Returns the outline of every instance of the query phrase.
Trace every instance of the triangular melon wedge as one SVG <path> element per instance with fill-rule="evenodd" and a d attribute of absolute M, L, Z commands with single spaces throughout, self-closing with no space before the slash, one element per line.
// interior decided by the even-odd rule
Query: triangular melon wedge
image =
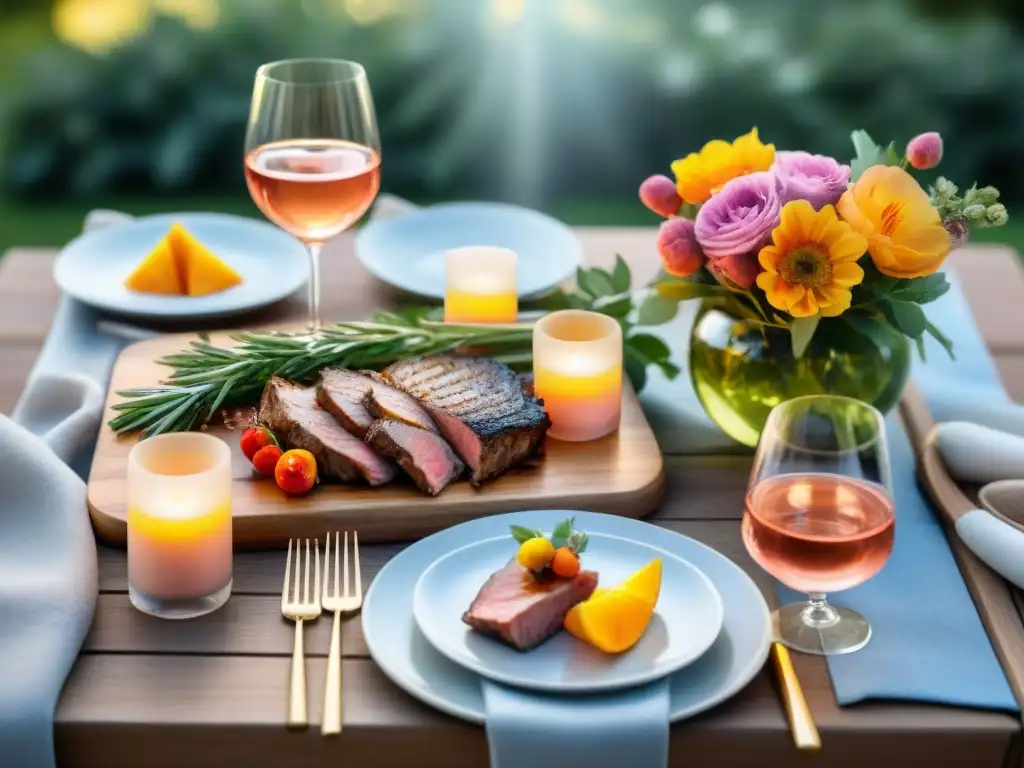
<path fill-rule="evenodd" d="M 242 279 L 237 273 L 215 255 L 193 235 L 176 222 L 172 227 L 169 237 L 173 245 L 178 258 L 183 266 L 185 293 L 190 296 L 201 296 L 222 291 L 241 283 Z"/>
<path fill-rule="evenodd" d="M 169 237 L 164 237 L 124 282 L 129 290 L 145 293 L 169 295 L 182 295 L 186 288 L 176 254 Z"/>

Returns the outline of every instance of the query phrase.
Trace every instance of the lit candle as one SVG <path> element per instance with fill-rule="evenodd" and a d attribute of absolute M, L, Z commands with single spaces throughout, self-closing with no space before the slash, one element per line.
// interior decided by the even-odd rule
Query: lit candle
<path fill-rule="evenodd" d="M 469 246 L 448 251 L 445 255 L 446 260 L 445 321 L 455 323 L 513 323 L 517 320 L 518 307 L 516 283 L 517 253 L 508 249 L 489 246 Z"/>
<path fill-rule="evenodd" d="M 187 618 L 207 613 L 221 606 L 230 594 L 232 579 L 231 451 L 224 441 L 206 434 L 192 432 L 156 436 L 137 443 L 128 456 L 128 574 L 130 599 L 139 610 L 164 618 Z"/>
<path fill-rule="evenodd" d="M 548 434 L 553 438 L 570 441 L 594 440 L 614 432 L 618 428 L 621 412 L 622 368 L 622 340 L 621 327 L 613 318 L 599 313 L 576 310 L 564 310 L 547 315 L 536 323 L 533 336 L 534 376 L 535 394 L 542 399 L 552 424 Z"/>

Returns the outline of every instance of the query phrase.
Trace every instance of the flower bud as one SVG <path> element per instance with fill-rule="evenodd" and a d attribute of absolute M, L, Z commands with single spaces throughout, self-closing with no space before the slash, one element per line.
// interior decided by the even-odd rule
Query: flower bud
<path fill-rule="evenodd" d="M 955 219 L 948 219 L 943 221 L 943 225 L 949 234 L 951 243 L 951 249 L 959 248 L 966 244 L 969 236 L 969 231 L 968 227 L 963 221 Z"/>
<path fill-rule="evenodd" d="M 683 202 L 673 181 L 664 175 L 651 175 L 639 186 L 639 196 L 642 203 L 653 212 L 668 219 L 677 214 Z"/>
<path fill-rule="evenodd" d="M 953 182 L 946 178 L 940 176 L 935 183 L 935 195 L 939 198 L 952 198 L 958 193 L 958 187 Z"/>
<path fill-rule="evenodd" d="M 673 218 L 662 223 L 659 229 L 657 240 L 657 246 L 664 269 L 668 274 L 678 277 L 684 277 L 694 274 L 704 263 L 706 258 L 694 235 L 694 222 L 683 218 Z"/>
<path fill-rule="evenodd" d="M 997 203 L 987 207 L 985 210 L 985 221 L 991 226 L 1002 226 L 1007 222 L 1008 218 L 1007 210 L 1003 204 Z"/>
<path fill-rule="evenodd" d="M 966 206 L 963 210 L 963 214 L 969 221 L 976 222 L 980 222 L 986 218 L 986 207 L 978 203 Z"/>
<path fill-rule="evenodd" d="M 941 137 L 937 132 L 927 132 L 914 137 L 908 144 L 906 150 L 907 160 L 912 167 L 918 170 L 927 170 L 935 167 L 941 162 L 943 151 L 943 145 Z"/>
<path fill-rule="evenodd" d="M 987 186 L 976 190 L 976 200 L 983 205 L 990 206 L 997 202 L 1000 194 L 997 188 L 991 186 Z"/>

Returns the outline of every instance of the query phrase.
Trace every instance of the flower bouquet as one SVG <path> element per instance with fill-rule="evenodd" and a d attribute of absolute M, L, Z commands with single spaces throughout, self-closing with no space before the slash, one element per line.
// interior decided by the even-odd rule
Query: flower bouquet
<path fill-rule="evenodd" d="M 952 356 L 952 344 L 921 308 L 950 289 L 944 275 L 938 271 L 950 250 L 966 242 L 972 228 L 1004 225 L 1008 215 L 995 188 L 974 186 L 962 193 L 955 184 L 940 176 L 927 191 L 910 172 L 929 170 L 940 164 L 943 147 L 938 133 L 923 133 L 909 142 L 903 155 L 891 144 L 879 147 L 864 130 L 852 133 L 855 156 L 849 166 L 829 157 L 798 151 L 783 152 L 760 140 L 756 128 L 732 142 L 715 140 L 671 165 L 676 180 L 654 175 L 640 185 L 640 198 L 647 207 L 667 219 L 660 227 L 657 241 L 664 271 L 640 309 L 640 323 L 655 324 L 672 318 L 680 300 L 699 298 L 704 302 L 691 335 L 690 366 L 696 392 L 712 418 L 734 438 L 753 446 L 772 406 L 788 398 L 808 394 L 843 394 L 873 403 L 883 411 L 896 404 L 909 375 L 909 340 L 924 357 L 926 335 L 930 335 Z"/>

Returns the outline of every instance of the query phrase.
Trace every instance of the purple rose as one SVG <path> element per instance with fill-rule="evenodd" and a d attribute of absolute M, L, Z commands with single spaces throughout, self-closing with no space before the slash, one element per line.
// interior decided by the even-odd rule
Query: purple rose
<path fill-rule="evenodd" d="M 829 204 L 835 205 L 848 187 L 851 173 L 850 167 L 839 163 L 831 157 L 811 154 L 803 151 L 777 152 L 772 169 L 785 186 L 782 194 L 784 203 L 800 199 L 807 200 L 816 211 Z"/>
<path fill-rule="evenodd" d="M 782 183 L 772 172 L 762 171 L 753 173 L 730 180 L 700 208 L 695 221 L 695 236 L 706 255 L 712 260 L 754 252 L 770 241 L 772 230 L 778 222 L 782 203 L 781 197 Z"/>

